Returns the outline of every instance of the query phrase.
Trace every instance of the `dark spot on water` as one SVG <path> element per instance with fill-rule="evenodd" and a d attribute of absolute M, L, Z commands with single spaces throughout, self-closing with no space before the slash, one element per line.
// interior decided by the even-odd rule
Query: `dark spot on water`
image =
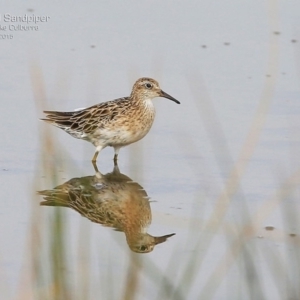
<path fill-rule="evenodd" d="M 93 48 L 97 47 L 94 45 L 89 46 L 92 48 Z"/>
<path fill-rule="evenodd" d="M 229 46 L 231 44 L 229 42 L 225 42 L 224 45 Z"/>
<path fill-rule="evenodd" d="M 298 236 L 294 233 L 289 234 L 290 237 L 294 237 Z"/>
<path fill-rule="evenodd" d="M 278 31 L 277 31 L 272 32 L 276 35 L 280 35 L 281 33 Z"/>
<path fill-rule="evenodd" d="M 265 228 L 266 230 L 271 231 L 275 229 L 273 226 L 266 226 Z"/>
<path fill-rule="evenodd" d="M 207 46 L 205 45 L 200 46 L 203 48 L 207 48 Z"/>
<path fill-rule="evenodd" d="M 297 43 L 297 40 L 296 39 L 292 39 L 291 42 L 293 43 Z"/>
<path fill-rule="evenodd" d="M 28 8 L 27 11 L 30 12 L 34 12 L 34 9 L 30 8 Z"/>

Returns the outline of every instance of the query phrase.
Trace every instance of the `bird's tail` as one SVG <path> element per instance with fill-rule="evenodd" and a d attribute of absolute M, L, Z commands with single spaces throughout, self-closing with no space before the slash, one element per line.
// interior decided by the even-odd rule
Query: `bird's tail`
<path fill-rule="evenodd" d="M 64 129 L 66 128 L 70 128 L 74 123 L 71 119 L 74 115 L 78 114 L 78 112 L 67 112 L 49 111 L 45 111 L 43 112 L 47 115 L 46 116 L 45 118 L 41 118 L 40 120 L 44 121 L 53 125 Z"/>

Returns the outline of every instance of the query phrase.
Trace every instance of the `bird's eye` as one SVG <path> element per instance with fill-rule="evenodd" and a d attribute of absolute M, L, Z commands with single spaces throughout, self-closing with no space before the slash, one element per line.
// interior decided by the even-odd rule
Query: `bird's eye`
<path fill-rule="evenodd" d="M 150 83 L 146 83 L 145 86 L 147 89 L 150 89 L 154 86 Z"/>
<path fill-rule="evenodd" d="M 144 251 L 148 248 L 145 246 L 141 246 L 140 249 L 140 251 Z"/>

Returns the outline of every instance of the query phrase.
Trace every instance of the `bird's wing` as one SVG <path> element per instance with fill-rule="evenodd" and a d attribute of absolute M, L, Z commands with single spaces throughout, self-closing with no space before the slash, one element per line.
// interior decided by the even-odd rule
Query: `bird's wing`
<path fill-rule="evenodd" d="M 44 111 L 46 118 L 42 120 L 62 128 L 68 128 L 73 131 L 88 133 L 92 132 L 98 128 L 103 126 L 107 123 L 111 121 L 121 115 L 126 111 L 130 104 L 130 97 L 126 97 L 94 105 L 90 107 L 77 111 L 68 112 L 48 111 Z"/>

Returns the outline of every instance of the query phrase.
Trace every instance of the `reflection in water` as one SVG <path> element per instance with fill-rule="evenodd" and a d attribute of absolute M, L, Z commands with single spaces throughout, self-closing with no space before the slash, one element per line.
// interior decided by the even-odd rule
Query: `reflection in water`
<path fill-rule="evenodd" d="M 72 208 L 93 222 L 102 224 L 102 225 L 114 228 L 125 233 L 127 242 L 131 250 L 135 252 L 142 253 L 151 252 L 157 244 L 165 242 L 167 238 L 173 236 L 173 234 L 157 237 L 152 236 L 147 233 L 147 229 L 151 222 L 151 210 L 148 197 L 146 191 L 138 184 L 125 175 L 120 173 L 118 166 L 116 164 L 112 172 L 105 175 L 101 174 L 95 166 L 96 175 L 78 178 L 74 178 L 50 190 L 39 191 L 38 193 L 44 196 L 44 201 L 40 205 L 51 206 L 62 206 Z"/>

